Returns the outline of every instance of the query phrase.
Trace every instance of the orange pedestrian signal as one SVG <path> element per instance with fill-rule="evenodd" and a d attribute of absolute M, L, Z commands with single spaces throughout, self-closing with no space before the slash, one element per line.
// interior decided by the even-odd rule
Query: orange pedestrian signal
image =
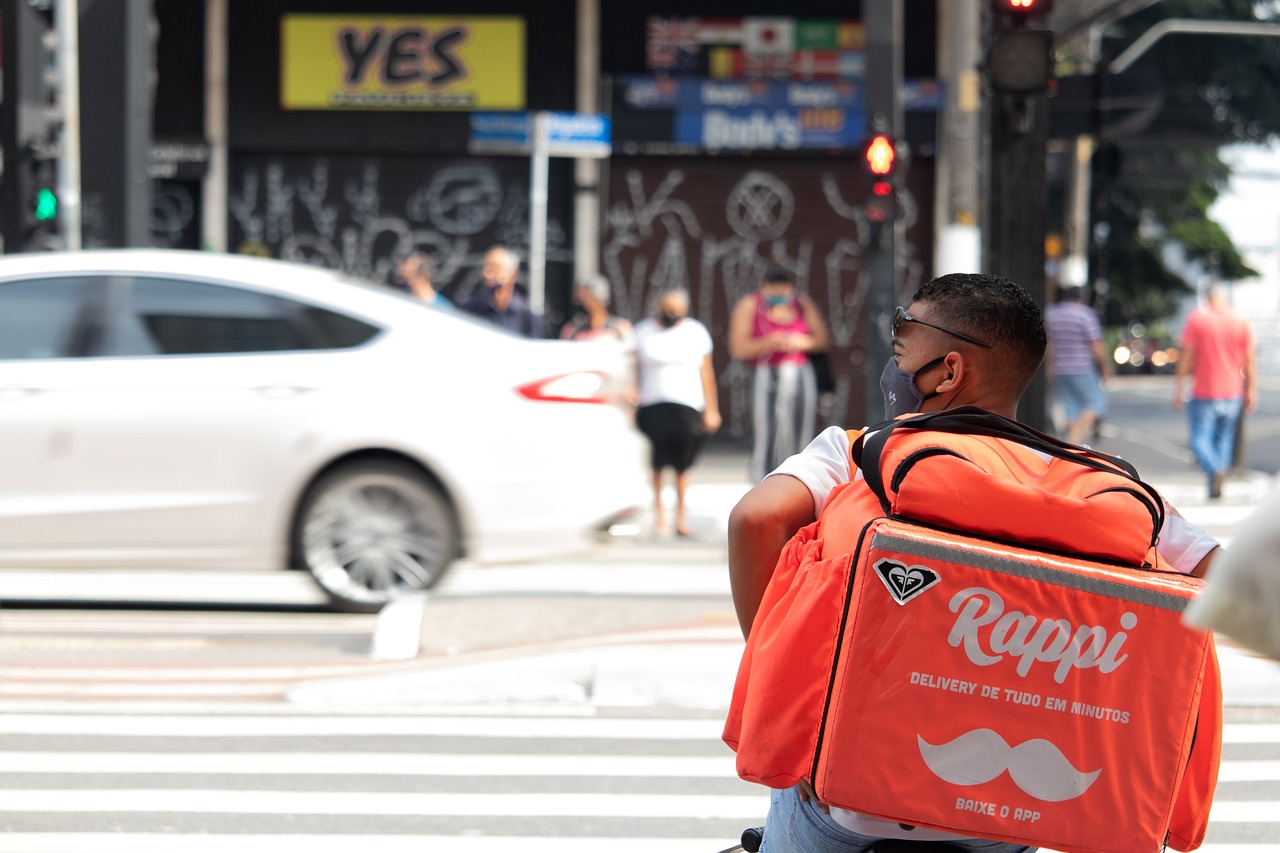
<path fill-rule="evenodd" d="M 872 174 L 883 176 L 888 175 L 893 171 L 896 159 L 896 150 L 894 144 L 885 135 L 878 135 L 871 140 L 866 149 L 866 159 Z"/>

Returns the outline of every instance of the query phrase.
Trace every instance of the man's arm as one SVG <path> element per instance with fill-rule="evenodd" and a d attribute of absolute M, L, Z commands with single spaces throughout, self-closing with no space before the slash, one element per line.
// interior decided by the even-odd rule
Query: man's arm
<path fill-rule="evenodd" d="M 1109 378 L 1111 373 L 1110 364 L 1110 360 L 1107 356 L 1104 346 L 1101 340 L 1094 339 L 1091 343 L 1091 353 L 1098 369 L 1099 378 L 1104 381 Z"/>
<path fill-rule="evenodd" d="M 1193 569 L 1188 573 L 1198 578 L 1205 579 L 1213 561 L 1224 552 L 1219 546 L 1215 546 L 1204 555 Z"/>
<path fill-rule="evenodd" d="M 728 523 L 728 559 L 731 588 L 736 612 L 744 637 L 748 636 L 758 609 L 780 554 L 788 541 L 798 530 L 816 519 L 813 496 L 806 485 L 794 477 L 780 474 L 767 477 L 747 493 L 732 510 Z"/>
<path fill-rule="evenodd" d="M 722 421 L 718 401 L 718 391 L 714 371 L 712 356 L 708 353 L 703 359 L 700 369 L 700 375 L 706 400 L 706 404 L 703 415 L 704 427 L 708 433 L 714 433 L 720 428 Z"/>
<path fill-rule="evenodd" d="M 1255 411 L 1257 407 L 1256 360 L 1255 349 L 1251 348 L 1246 352 L 1245 369 L 1244 411 L 1250 413 Z"/>

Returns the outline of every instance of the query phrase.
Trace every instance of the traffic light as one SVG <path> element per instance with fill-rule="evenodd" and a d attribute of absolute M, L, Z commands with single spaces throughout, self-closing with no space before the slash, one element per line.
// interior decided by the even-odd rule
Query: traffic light
<path fill-rule="evenodd" d="M 991 6 L 993 14 L 1015 17 L 1029 17 L 1039 15 L 1047 15 L 1053 9 L 1053 0 L 991 0 Z"/>
<path fill-rule="evenodd" d="M 22 168 L 24 173 L 20 184 L 24 193 L 22 204 L 24 205 L 22 245 L 23 250 L 44 250 L 60 248 L 58 213 L 59 203 L 57 192 L 57 163 L 55 151 L 47 146 L 30 145 L 24 153 Z"/>
<path fill-rule="evenodd" d="M 46 187 L 39 187 L 36 192 L 34 216 L 37 221 L 44 222 L 56 219 L 58 205 L 56 193 L 53 189 Z"/>
<path fill-rule="evenodd" d="M 886 134 L 877 134 L 870 139 L 865 148 L 864 157 L 871 179 L 871 196 L 865 210 L 868 219 L 875 222 L 885 221 L 892 216 L 895 199 L 895 179 L 898 166 L 898 154 L 896 144 Z"/>
<path fill-rule="evenodd" d="M 991 10 L 993 14 L 993 37 L 990 44 L 987 63 L 990 85 L 995 92 L 1025 97 L 1044 93 L 1051 87 L 1053 79 L 1053 35 L 1050 30 L 1031 26 L 1032 20 L 1042 18 L 1052 10 L 1052 0 L 991 0 Z"/>

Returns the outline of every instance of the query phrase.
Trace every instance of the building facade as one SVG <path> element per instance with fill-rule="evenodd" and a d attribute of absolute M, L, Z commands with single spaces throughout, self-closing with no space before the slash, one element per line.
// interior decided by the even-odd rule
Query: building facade
<path fill-rule="evenodd" d="M 789 266 L 831 324 L 837 389 L 831 421 L 856 424 L 879 414 L 864 412 L 866 294 L 891 283 L 871 281 L 864 262 L 874 228 L 865 211 L 871 181 L 860 158 L 867 137 L 865 43 L 858 3 L 691 0 L 675 9 L 579 0 L 471 0 L 462 8 L 430 9 L 402 0 L 355 4 L 333 0 L 154 0 L 157 25 L 154 123 L 157 148 L 177 153 L 155 167 L 153 236 L 157 245 L 213 248 L 324 264 L 373 281 L 387 281 L 397 260 L 420 248 L 436 258 L 440 290 L 460 300 L 477 284 L 483 251 L 499 241 L 530 257 L 532 158 L 519 150 L 479 153 L 474 122 L 477 112 L 605 113 L 612 121 L 612 155 L 586 169 L 568 157 L 550 157 L 545 202 L 545 314 L 552 331 L 568 318 L 574 270 L 598 269 L 611 279 L 615 311 L 636 321 L 647 312 L 657 291 L 678 285 L 691 291 L 693 312 L 713 333 L 728 435 L 746 430 L 745 370 L 727 358 L 727 312 L 770 262 Z M 899 196 L 899 298 L 932 274 L 934 157 L 940 96 L 933 0 L 904 0 L 907 36 L 904 52 L 905 152 L 911 153 Z M 183 151 L 210 150 L 205 164 Z"/>

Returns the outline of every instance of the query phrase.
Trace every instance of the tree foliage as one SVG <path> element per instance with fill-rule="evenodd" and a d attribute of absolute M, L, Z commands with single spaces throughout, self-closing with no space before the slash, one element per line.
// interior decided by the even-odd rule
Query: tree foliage
<path fill-rule="evenodd" d="M 1191 34 L 1169 34 L 1152 46 L 1134 66 L 1154 69 L 1162 80 L 1163 102 L 1152 123 L 1140 133 L 1113 141 L 1119 150 L 1119 167 L 1112 172 L 1095 173 L 1095 221 L 1105 222 L 1110 231 L 1102 259 L 1111 284 L 1111 294 L 1128 318 L 1152 320 L 1171 314 L 1194 283 L 1185 280 L 1185 270 L 1170 266 L 1168 242 L 1179 244 L 1185 257 L 1212 275 L 1230 280 L 1258 275 L 1243 260 L 1225 230 L 1209 216 L 1209 209 L 1227 186 L 1231 171 L 1218 155 L 1219 147 L 1236 143 L 1266 143 L 1280 135 L 1280 37 Z M 1280 2 L 1250 2 L 1246 0 L 1162 0 L 1111 26 L 1103 44 L 1113 57 L 1162 19 L 1274 22 L 1280 36 Z"/>

